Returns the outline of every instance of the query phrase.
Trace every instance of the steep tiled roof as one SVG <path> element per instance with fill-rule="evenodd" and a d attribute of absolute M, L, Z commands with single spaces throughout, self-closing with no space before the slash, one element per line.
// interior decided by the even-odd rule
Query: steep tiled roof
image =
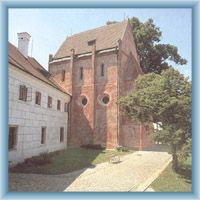
<path fill-rule="evenodd" d="M 39 79 L 55 88 L 65 93 L 67 92 L 57 84 L 51 77 L 50 73 L 44 68 L 32 57 L 27 57 L 29 58 L 24 57 L 16 47 L 10 43 L 9 44 L 9 50 L 8 55 L 9 63 L 13 64 L 16 68 L 17 67 L 33 76 Z"/>
<path fill-rule="evenodd" d="M 107 25 L 91 30 L 76 34 L 66 38 L 66 39 L 60 47 L 54 57 L 54 59 L 56 59 L 66 57 L 71 55 L 71 49 L 75 49 L 75 54 L 81 54 L 91 52 L 91 46 L 88 46 L 88 41 L 96 40 L 96 51 L 100 50 L 112 48 L 118 46 L 118 40 L 123 38 L 121 37 L 123 37 L 128 21 L 123 21 L 123 22 Z"/>

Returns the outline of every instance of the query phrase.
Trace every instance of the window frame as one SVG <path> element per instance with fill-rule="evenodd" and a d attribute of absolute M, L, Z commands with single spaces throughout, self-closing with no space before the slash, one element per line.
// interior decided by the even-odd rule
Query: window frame
<path fill-rule="evenodd" d="M 66 72 L 63 68 L 61 75 L 61 81 L 64 82 L 65 80 L 65 74 Z"/>
<path fill-rule="evenodd" d="M 57 100 L 57 110 L 61 110 L 61 100 Z"/>
<path fill-rule="evenodd" d="M 46 143 L 46 127 L 44 126 L 42 127 L 41 128 L 41 138 L 40 143 L 41 145 L 45 145 Z M 43 132 L 43 130 L 44 130 L 44 131 Z"/>
<path fill-rule="evenodd" d="M 96 44 L 96 39 L 95 39 L 88 41 L 88 46 L 92 46 Z"/>
<path fill-rule="evenodd" d="M 64 112 L 68 112 L 69 110 L 69 103 L 66 103 L 65 101 L 64 106 Z"/>
<path fill-rule="evenodd" d="M 88 101 L 87 97 L 84 96 L 81 100 L 81 103 L 84 108 L 88 103 Z"/>
<path fill-rule="evenodd" d="M 83 67 L 80 67 L 80 74 L 79 79 L 82 80 L 83 80 L 83 75 L 84 77 L 83 72 Z"/>
<path fill-rule="evenodd" d="M 48 96 L 48 100 L 47 104 L 48 108 L 52 108 L 52 97 L 50 96 Z"/>
<path fill-rule="evenodd" d="M 35 104 L 40 105 L 41 105 L 41 92 L 37 91 L 35 93 Z"/>
<path fill-rule="evenodd" d="M 9 125 L 9 129 L 8 140 L 8 150 L 11 151 L 12 151 L 17 149 L 18 137 L 18 126 L 13 125 Z M 14 138 L 13 146 L 11 148 L 10 145 L 10 128 L 14 128 L 15 129 L 14 132 L 15 133 Z"/>
<path fill-rule="evenodd" d="M 19 90 L 19 100 L 23 101 L 27 101 L 27 97 L 28 89 L 25 85 L 20 85 Z"/>
<path fill-rule="evenodd" d="M 110 101 L 110 99 L 109 95 L 104 95 L 102 98 L 102 102 L 104 105 L 108 105 Z M 106 103 L 104 102 L 105 98 L 107 98 L 107 102 Z"/>
<path fill-rule="evenodd" d="M 64 127 L 60 127 L 60 143 L 63 143 L 64 141 Z"/>
<path fill-rule="evenodd" d="M 101 65 L 101 77 L 104 77 L 105 75 L 105 66 L 103 62 Z"/>

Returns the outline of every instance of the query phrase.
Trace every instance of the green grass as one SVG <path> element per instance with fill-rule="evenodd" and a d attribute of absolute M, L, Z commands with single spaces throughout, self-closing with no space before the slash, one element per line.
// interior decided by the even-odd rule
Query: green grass
<path fill-rule="evenodd" d="M 173 171 L 170 163 L 169 165 L 156 180 L 152 183 L 150 187 L 154 189 L 157 192 L 191 192 L 192 190 L 191 171 L 192 161 L 191 157 L 184 161 L 180 162 L 180 168 L 178 172 L 176 173 Z"/>
<path fill-rule="evenodd" d="M 10 172 L 26 173 L 45 174 L 62 174 L 78 170 L 83 168 L 92 166 L 98 164 L 98 163 L 107 162 L 110 155 L 113 151 L 103 150 L 88 149 L 80 148 L 68 148 L 68 149 L 51 153 L 45 155 L 45 158 L 51 162 L 44 165 L 38 165 L 23 163 L 19 164 L 16 166 L 10 169 Z M 126 152 L 124 152 L 114 151 L 114 154 L 122 156 L 133 152 L 134 151 L 130 150 Z M 37 160 L 42 158 L 38 156 L 36 156 Z"/>

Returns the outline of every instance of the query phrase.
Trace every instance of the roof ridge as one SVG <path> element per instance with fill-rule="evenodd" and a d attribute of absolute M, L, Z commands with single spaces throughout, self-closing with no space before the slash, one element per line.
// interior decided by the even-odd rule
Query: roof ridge
<path fill-rule="evenodd" d="M 49 71 L 44 68 L 34 57 L 27 56 L 30 58 L 34 60 L 44 71 L 49 73 Z"/>
<path fill-rule="evenodd" d="M 23 67 L 23 71 L 24 71 L 39 79 L 43 81 L 47 84 L 59 90 L 60 91 L 65 93 L 68 94 L 63 88 L 59 85 L 52 81 L 51 75 L 36 59 L 32 57 L 28 56 L 28 58 L 27 58 L 20 52 L 16 46 L 9 42 L 9 44 L 18 54 L 19 52 L 20 58 L 24 60 L 26 65 L 28 65 L 28 68 L 32 70 L 32 72 L 26 69 L 23 64 L 22 64 L 16 60 L 16 58 L 8 52 L 8 57 L 9 57 L 16 62 L 18 66 L 14 65 L 17 67 L 21 66 L 20 67 L 21 70 Z M 38 65 L 42 67 L 49 75 L 49 77 L 48 77 L 45 75 L 39 70 L 31 63 L 30 59 L 34 59 L 34 62 Z M 40 77 L 37 75 L 38 73 L 40 76 Z"/>
<path fill-rule="evenodd" d="M 108 24 L 99 27 L 88 30 L 73 34 L 74 35 L 68 36 L 67 35 L 66 40 L 71 38 L 74 37 L 78 36 L 79 35 L 84 33 L 88 33 L 88 32 L 100 29 L 110 26 L 117 25 L 125 23 L 129 23 L 128 22 L 127 20 L 123 20 L 125 21 L 117 22 L 112 24 L 106 25 Z"/>
<path fill-rule="evenodd" d="M 10 42 L 9 42 L 20 54 L 22 56 L 27 60 L 28 60 L 19 50 L 15 45 Z"/>
<path fill-rule="evenodd" d="M 37 61 L 34 57 L 28 56 L 27 58 L 21 53 L 17 47 L 10 42 L 9 43 L 22 55 L 20 56 L 24 56 L 22 57 L 27 60 L 27 61 L 32 67 L 33 68 L 36 70 L 37 70 L 32 64 L 29 60 L 28 58 L 34 59 L 35 62 L 39 65 L 47 72 L 49 72 Z M 13 59 L 19 64 L 14 58 L 10 56 L 12 59 Z"/>
<path fill-rule="evenodd" d="M 88 42 L 91 40 L 95 40 L 96 38 L 96 51 L 101 50 L 109 48 L 118 46 L 118 40 L 123 38 L 124 33 L 124 29 L 126 29 L 128 22 L 129 21 L 125 20 L 124 21 L 111 24 L 102 26 L 88 30 L 81 32 L 75 34 L 71 36 L 66 38 L 64 42 L 61 45 L 55 54 L 53 59 L 69 56 L 71 56 L 71 49 L 75 49 L 75 55 L 81 54 L 86 52 L 90 52 L 91 48 L 89 47 Z"/>

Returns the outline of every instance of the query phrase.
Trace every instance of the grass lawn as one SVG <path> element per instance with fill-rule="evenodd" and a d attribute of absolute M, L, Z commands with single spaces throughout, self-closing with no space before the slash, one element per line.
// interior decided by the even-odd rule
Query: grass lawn
<path fill-rule="evenodd" d="M 30 163 L 22 163 L 10 169 L 10 172 L 26 173 L 45 174 L 62 174 L 74 171 L 100 163 L 108 161 L 109 156 L 111 153 L 111 151 L 105 150 L 88 149 L 82 148 L 68 148 L 68 149 L 60 151 L 50 153 L 45 155 L 45 159 L 51 162 L 46 164 L 41 165 Z M 115 155 L 119 155 L 122 156 L 134 152 L 131 150 L 126 151 L 128 152 L 124 152 L 114 151 Z M 40 159 L 42 158 L 38 156 L 36 158 Z"/>
<path fill-rule="evenodd" d="M 178 173 L 175 173 L 172 169 L 170 164 L 163 172 L 150 186 L 152 188 L 157 192 L 191 192 L 192 190 L 191 169 L 192 171 L 192 161 L 191 157 L 185 161 L 183 162 L 182 160 L 181 164 L 181 168 Z"/>

